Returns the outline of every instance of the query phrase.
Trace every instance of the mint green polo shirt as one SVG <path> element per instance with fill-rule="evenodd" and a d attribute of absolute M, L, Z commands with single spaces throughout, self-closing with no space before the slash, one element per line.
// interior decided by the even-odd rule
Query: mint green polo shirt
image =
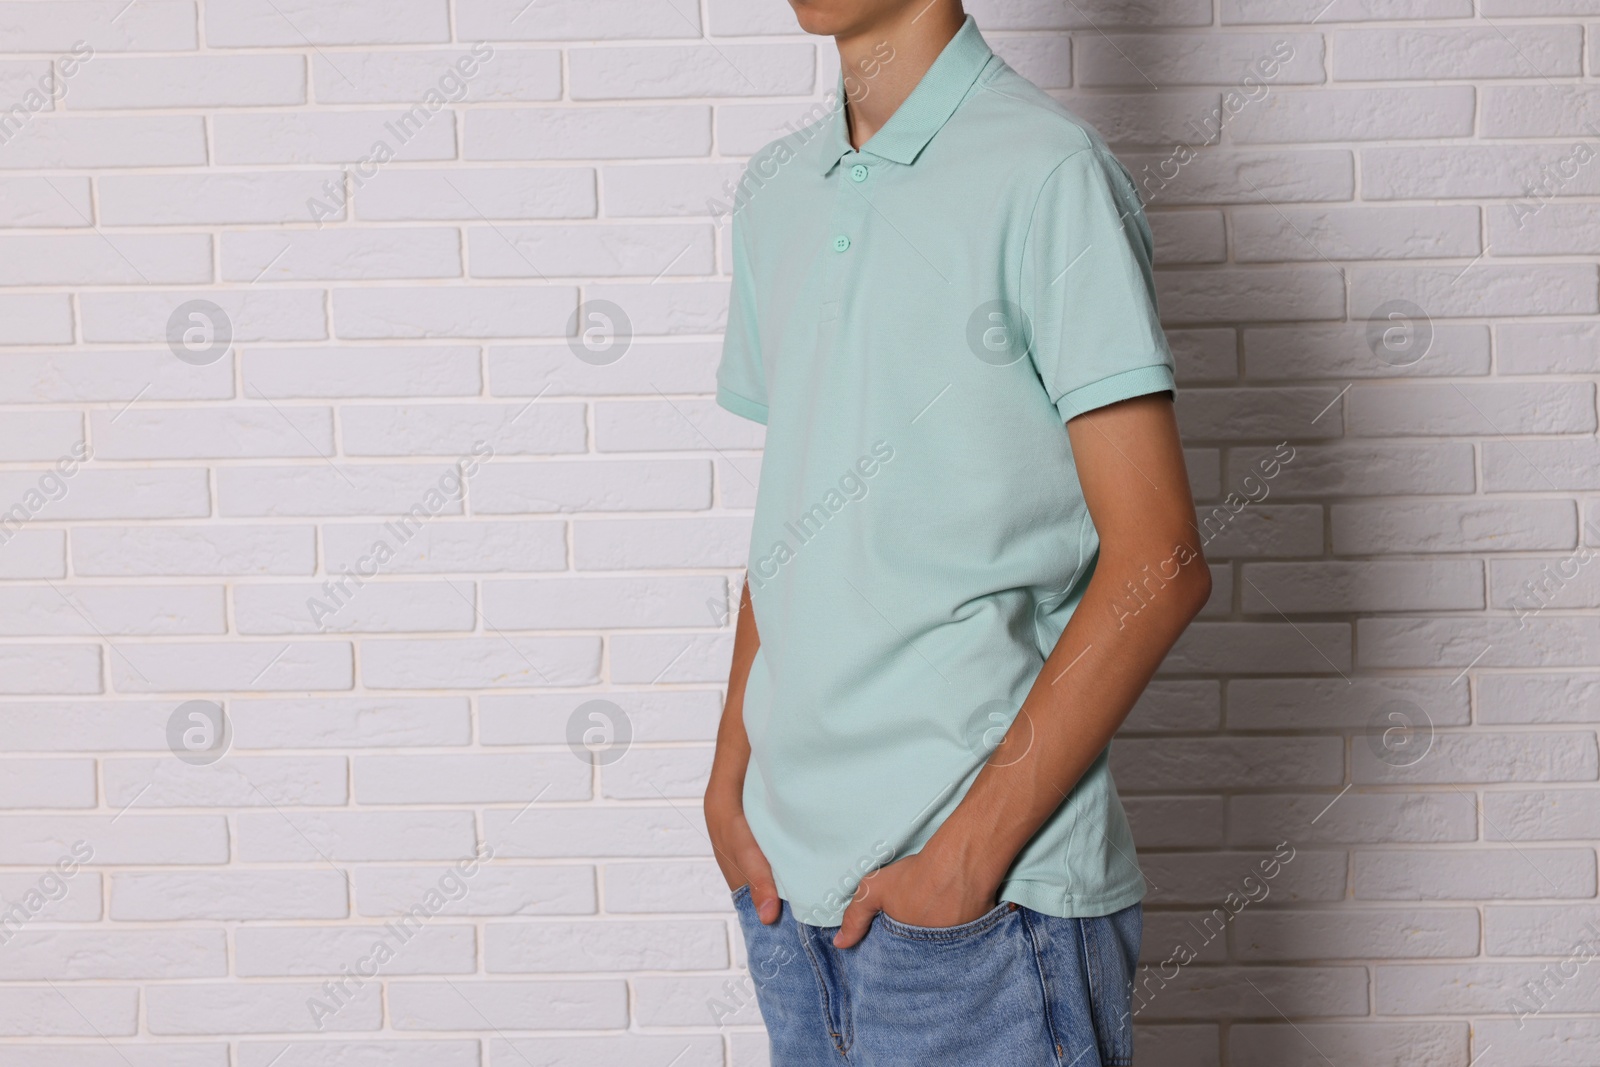
<path fill-rule="evenodd" d="M 740 189 L 731 237 L 733 286 L 716 400 L 728 410 L 767 425 L 747 573 L 761 642 L 744 692 L 744 720 L 752 751 L 743 800 L 749 822 L 799 920 L 835 926 L 863 874 L 918 850 L 956 806 L 1017 712 L 1080 599 L 1096 562 L 1098 539 L 1081 491 L 1064 422 L 1102 405 L 1173 388 L 1172 359 L 1156 316 L 1149 233 L 1133 181 L 1095 132 L 993 55 L 970 16 L 909 97 L 859 152 L 848 145 L 842 109 L 771 144 L 751 159 Z M 1144 889 L 1129 828 L 1103 753 L 1017 859 L 999 897 L 1057 917 L 1106 915 L 1142 899 Z"/>

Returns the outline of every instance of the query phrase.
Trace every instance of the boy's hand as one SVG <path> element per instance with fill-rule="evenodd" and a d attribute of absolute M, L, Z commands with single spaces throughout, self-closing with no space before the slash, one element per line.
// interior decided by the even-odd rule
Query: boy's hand
<path fill-rule="evenodd" d="M 881 911 L 896 921 L 915 926 L 952 927 L 976 920 L 995 907 L 998 884 L 975 873 L 976 865 L 941 849 L 937 836 L 919 852 L 878 869 L 863 879 L 844 915 L 833 944 L 840 949 L 852 947 L 864 938 L 876 914 Z"/>
<path fill-rule="evenodd" d="M 751 888 L 752 901 L 762 922 L 769 925 L 777 921 L 781 912 L 781 905 L 768 862 L 756 841 L 738 801 L 708 793 L 705 802 L 705 817 L 716 860 L 731 892 L 748 883 Z"/>

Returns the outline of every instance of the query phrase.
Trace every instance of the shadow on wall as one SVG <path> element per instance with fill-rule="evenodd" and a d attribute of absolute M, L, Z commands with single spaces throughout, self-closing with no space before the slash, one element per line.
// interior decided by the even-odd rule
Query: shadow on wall
<path fill-rule="evenodd" d="M 1509 547 L 1579 545 L 1571 500 L 1504 502 L 1474 494 L 1541 485 L 1526 456 L 1502 437 L 1471 392 L 1444 378 L 1490 374 L 1490 326 L 1433 321 L 1421 298 L 1443 316 L 1483 316 L 1470 283 L 1455 287 L 1481 254 L 1477 206 L 1354 206 L 1356 151 L 1340 141 L 1461 135 L 1446 114 L 1420 132 L 1392 133 L 1383 114 L 1349 115 L 1305 105 L 1328 79 L 1325 30 L 1290 0 L 1280 5 L 1298 25 L 1119 34 L 1114 25 L 1184 26 L 1211 3 L 1147 0 L 1075 19 L 1071 62 L 995 32 L 996 51 L 1101 131 L 1140 186 L 1156 241 L 1159 299 L 1180 375 L 1179 413 L 1216 594 L 1133 714 L 1115 746 L 1112 760 L 1148 880 L 1143 960 L 1135 991 L 1141 1067 L 1309 1067 L 1327 1062 L 1461 1067 L 1471 1058 L 1466 1021 L 1413 1023 L 1402 1016 L 1430 1010 L 1414 990 L 1447 981 L 1441 973 L 1377 967 L 1382 962 L 1478 956 L 1481 852 L 1418 849 L 1479 838 L 1477 783 L 1499 780 L 1483 763 L 1519 758 L 1483 747 L 1506 739 L 1450 732 L 1471 723 L 1469 668 L 1527 664 L 1539 620 L 1524 579 L 1549 592 L 1538 561 L 1497 562 L 1492 587 L 1483 562 L 1460 554 L 1503 547 L 1502 534 L 1540 530 Z M 1511 877 L 1561 882 L 1560 896 L 1583 896 L 1581 862 L 1569 872 L 1524 868 Z M 1009 22 L 982 2 L 967 5 L 982 25 L 1009 29 Z M 1389 268 L 1355 260 L 1457 260 L 1454 265 Z M 1573 760 L 1594 762 L 1593 733 L 1574 735 Z M 1486 442 L 1481 487 L 1471 438 Z M 1362 1024 L 1317 1026 L 1317 1020 L 1354 1018 Z M 1558 577 L 1588 560 L 1580 549 Z"/>

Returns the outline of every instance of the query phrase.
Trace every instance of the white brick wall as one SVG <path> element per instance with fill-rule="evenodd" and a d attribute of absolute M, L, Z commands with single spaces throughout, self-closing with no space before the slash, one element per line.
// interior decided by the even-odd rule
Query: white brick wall
<path fill-rule="evenodd" d="M 799 36 L 782 0 L 2 0 L 0 106 L 20 105 L 0 144 L 0 510 L 17 508 L 0 549 L 0 1025 L 0 1067 L 457 1067 L 764 1064 L 739 937 L 696 810 L 720 703 L 762 437 L 709 401 L 726 303 L 728 237 L 707 208 L 744 159 L 833 86 L 832 45 Z M 971 0 L 1000 54 L 1100 126 L 1144 185 L 1158 246 L 1160 292 L 1185 388 L 1179 405 L 1218 592 L 1131 720 L 1113 755 L 1149 877 L 1140 1066 L 1593 1067 L 1600 1044 L 1600 937 L 1595 841 L 1600 835 L 1600 469 L 1594 376 L 1600 368 L 1600 3 L 1593 0 Z M 621 361 L 579 360 L 566 341 L 581 299 L 624 308 L 633 340 Z M 193 700 L 225 707 L 230 749 L 215 762 L 171 752 Z M 599 699 L 624 709 L 626 741 L 593 767 L 568 750 Z M 215 361 L 168 345 L 193 300 L 226 316 Z M 1369 340 L 1395 300 L 1419 307 L 1428 350 Z M 1280 841 L 1296 850 L 1258 901 L 1236 895 Z M 25 96 L 82 41 L 55 102 Z M 1285 439 L 1297 450 L 1263 489 L 1256 461 Z M 351 980 L 380 942 L 393 948 L 373 979 Z M 1391 711 L 1432 726 L 1385 736 Z"/>

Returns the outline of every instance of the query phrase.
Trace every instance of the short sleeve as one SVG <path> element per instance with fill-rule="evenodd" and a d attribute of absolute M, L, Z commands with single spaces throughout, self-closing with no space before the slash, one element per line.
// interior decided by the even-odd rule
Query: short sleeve
<path fill-rule="evenodd" d="M 1064 421 L 1091 410 L 1134 397 L 1174 389 L 1172 356 L 1159 322 L 1152 269 L 1153 243 L 1133 181 L 1114 157 L 1100 147 L 1078 150 L 1055 169 L 1040 192 L 1024 243 L 1021 279 L 1022 309 L 1031 327 L 1031 351 L 1038 374 Z"/>
<path fill-rule="evenodd" d="M 744 244 L 744 213 L 736 210 L 732 217 L 732 280 L 727 321 L 721 358 L 717 373 L 717 404 L 735 414 L 763 424 L 767 421 L 766 380 L 761 355 L 754 282 Z"/>

